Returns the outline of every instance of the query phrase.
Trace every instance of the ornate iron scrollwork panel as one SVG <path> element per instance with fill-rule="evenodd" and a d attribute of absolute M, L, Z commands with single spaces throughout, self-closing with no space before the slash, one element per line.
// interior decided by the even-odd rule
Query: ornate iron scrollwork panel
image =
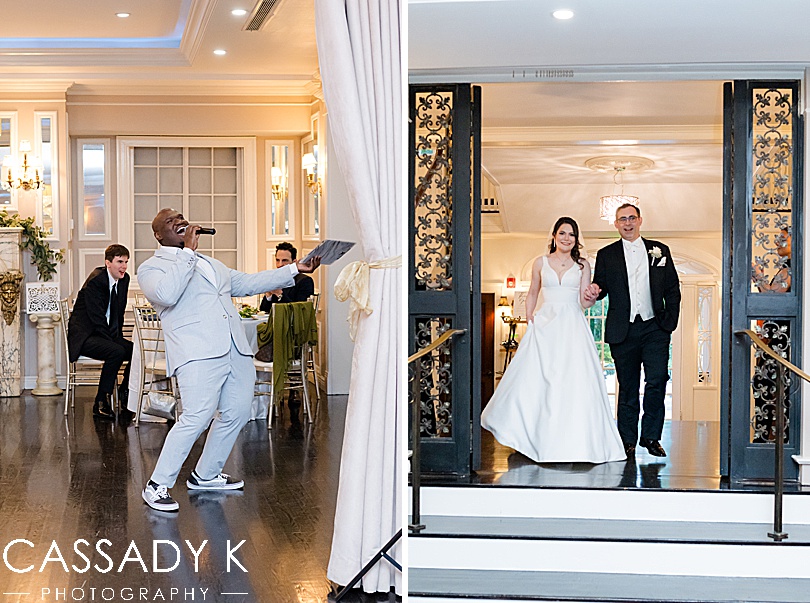
<path fill-rule="evenodd" d="M 452 437 L 452 417 L 452 341 L 448 340 L 434 351 L 418 360 L 421 364 L 420 409 L 420 427 L 422 438 Z M 426 347 L 447 330 L 453 327 L 451 318 L 423 317 L 415 318 L 415 346 L 417 351 Z M 410 370 L 408 379 L 412 382 L 415 374 Z M 409 396 L 413 395 L 413 388 L 409 386 Z"/>
<path fill-rule="evenodd" d="M 451 159 L 453 94 L 447 91 L 418 92 L 416 99 L 415 147 L 413 154 L 416 193 L 414 218 L 415 236 L 415 268 L 416 290 L 452 291 L 452 230 L 453 208 L 452 185 L 453 180 Z"/>
<path fill-rule="evenodd" d="M 789 89 L 769 88 L 753 89 L 752 172 L 752 208 L 751 233 L 752 239 L 751 278 L 754 292 L 769 293 L 788 293 L 791 287 L 791 264 L 790 260 L 794 197 L 794 146 L 792 138 L 793 126 L 793 91 Z"/>
<path fill-rule="evenodd" d="M 751 443 L 774 443 L 776 438 L 777 370 L 778 363 L 758 349 L 754 348 L 751 379 L 751 410 L 750 423 Z M 790 360 L 791 341 L 790 320 L 754 320 L 751 327 L 773 350 L 784 358 Z M 785 417 L 785 443 L 789 442 L 790 428 L 790 396 L 791 374 L 786 369 L 783 374 Z"/>

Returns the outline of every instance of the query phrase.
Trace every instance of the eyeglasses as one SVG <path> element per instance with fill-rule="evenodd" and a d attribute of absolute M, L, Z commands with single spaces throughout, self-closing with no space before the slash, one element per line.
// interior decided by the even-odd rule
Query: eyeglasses
<path fill-rule="evenodd" d="M 628 223 L 634 223 L 637 221 L 638 217 L 634 215 L 630 216 L 626 216 L 619 218 L 617 218 L 617 221 L 623 224 Z"/>

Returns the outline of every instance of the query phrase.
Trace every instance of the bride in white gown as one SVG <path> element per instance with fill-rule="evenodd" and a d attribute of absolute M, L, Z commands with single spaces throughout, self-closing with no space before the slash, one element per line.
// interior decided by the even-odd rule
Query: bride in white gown
<path fill-rule="evenodd" d="M 573 218 L 561 217 L 554 226 L 549 254 L 538 258 L 532 268 L 532 279 L 526 302 L 528 325 L 515 356 L 482 414 L 481 423 L 501 444 L 511 447 L 537 462 L 579 462 L 600 463 L 626 459 L 607 394 L 602 368 L 583 308 L 594 304 L 584 301 L 583 292 L 590 283 L 591 269 L 587 259 L 580 257 L 579 229 Z M 540 309 L 533 315 L 539 294 L 542 298 Z"/>

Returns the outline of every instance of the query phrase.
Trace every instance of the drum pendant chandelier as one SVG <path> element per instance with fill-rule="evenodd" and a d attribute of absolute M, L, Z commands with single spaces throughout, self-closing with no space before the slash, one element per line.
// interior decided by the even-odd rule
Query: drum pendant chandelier
<path fill-rule="evenodd" d="M 625 194 L 624 189 L 623 174 L 627 171 L 640 171 L 655 165 L 652 160 L 642 157 L 598 157 L 587 160 L 585 165 L 590 169 L 604 173 L 613 173 L 613 189 L 612 194 L 601 196 L 599 204 L 600 218 L 608 222 L 614 222 L 616 210 L 624 204 L 631 204 L 639 208 L 639 197 Z"/>

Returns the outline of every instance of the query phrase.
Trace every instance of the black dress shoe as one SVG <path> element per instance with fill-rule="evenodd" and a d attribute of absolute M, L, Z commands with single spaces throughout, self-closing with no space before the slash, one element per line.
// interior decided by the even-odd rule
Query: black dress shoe
<path fill-rule="evenodd" d="M 658 441 L 654 440 L 650 440 L 645 438 L 641 438 L 639 442 L 641 446 L 645 447 L 651 455 L 658 457 L 666 457 L 667 455 L 665 451 Z"/>
<path fill-rule="evenodd" d="M 624 450 L 628 458 L 630 457 L 634 457 L 635 455 L 635 445 L 626 443 L 624 445 Z"/>
<path fill-rule="evenodd" d="M 114 420 L 115 416 L 112 410 L 111 406 L 107 400 L 96 400 L 94 403 L 92 412 L 94 417 L 96 417 L 108 420 Z"/>

